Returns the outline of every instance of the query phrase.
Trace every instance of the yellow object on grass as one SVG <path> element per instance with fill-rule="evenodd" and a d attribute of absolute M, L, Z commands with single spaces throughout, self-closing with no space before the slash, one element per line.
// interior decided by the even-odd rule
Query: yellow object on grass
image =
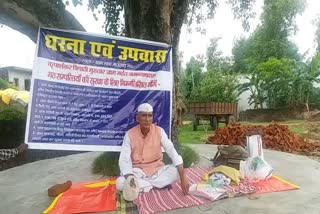
<path fill-rule="evenodd" d="M 16 90 L 9 88 L 4 90 L 3 90 L 1 94 L 2 101 L 7 105 L 9 105 L 10 102 L 13 97 L 15 97 L 15 96 L 17 92 Z"/>
<path fill-rule="evenodd" d="M 29 103 L 30 93 L 31 92 L 25 91 L 18 91 L 15 97 L 15 99 L 19 100 L 18 99 L 23 101 L 23 102 L 27 104 Z"/>
<path fill-rule="evenodd" d="M 27 104 L 29 103 L 30 96 L 30 92 L 26 91 L 18 91 L 14 89 L 9 88 L 4 90 L 0 93 L 2 101 L 7 105 L 9 105 L 12 99 L 13 100 L 20 100 Z"/>
<path fill-rule="evenodd" d="M 213 173 L 222 173 L 226 176 L 230 178 L 232 181 L 238 185 L 239 185 L 240 181 L 240 174 L 239 170 L 238 170 L 234 168 L 222 165 L 217 167 L 216 167 L 211 170 L 207 173 L 209 178 Z"/>

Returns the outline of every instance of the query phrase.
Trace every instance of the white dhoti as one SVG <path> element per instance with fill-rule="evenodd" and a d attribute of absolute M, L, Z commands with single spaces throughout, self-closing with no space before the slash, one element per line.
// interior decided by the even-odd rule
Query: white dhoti
<path fill-rule="evenodd" d="M 147 192 L 151 190 L 154 187 L 158 188 L 162 188 L 171 184 L 178 180 L 179 176 L 178 171 L 176 167 L 172 165 L 166 165 L 161 168 L 153 175 L 149 177 L 139 168 L 133 168 L 133 174 L 137 179 L 140 188 L 140 192 Z M 122 191 L 124 186 L 125 178 L 124 176 L 119 176 L 116 182 L 116 187 L 118 191 Z"/>

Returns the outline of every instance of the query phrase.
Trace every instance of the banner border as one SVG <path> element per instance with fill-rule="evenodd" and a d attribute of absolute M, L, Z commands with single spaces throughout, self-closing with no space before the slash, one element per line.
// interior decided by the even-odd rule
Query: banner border
<path fill-rule="evenodd" d="M 82 151 L 110 151 L 121 152 L 121 146 L 95 145 L 68 144 L 39 143 L 29 142 L 29 134 L 31 115 L 31 109 L 33 97 L 34 84 L 35 78 L 34 74 L 32 71 L 30 92 L 30 97 L 28 107 L 27 117 L 24 142 L 29 145 L 28 148 L 31 149 L 56 150 L 61 150 L 61 146 L 63 146 L 63 150 Z M 170 48 L 170 69 L 172 81 L 172 88 L 170 91 L 170 112 L 169 119 L 170 117 L 169 134 L 169 139 L 171 139 L 172 129 L 172 111 L 173 99 L 172 101 L 173 95 L 174 84 L 173 63 L 172 53 L 173 51 L 172 45 L 165 43 L 147 40 L 145 40 L 120 36 L 105 35 L 97 33 L 90 33 L 85 31 L 81 31 L 62 29 L 53 28 L 45 27 L 38 27 L 38 33 L 36 47 L 34 57 L 34 61 L 32 69 L 34 72 L 36 65 L 36 61 L 38 58 L 40 33 L 41 29 L 53 30 L 58 31 L 67 32 L 86 35 L 90 36 L 94 36 L 102 38 L 118 39 L 129 42 L 137 42 L 148 45 L 153 45 L 161 47 Z"/>
<path fill-rule="evenodd" d="M 38 36 L 39 34 L 41 29 L 53 30 L 57 31 L 68 32 L 87 35 L 90 36 L 96 36 L 102 38 L 106 38 L 115 39 L 115 40 L 120 38 L 122 40 L 130 42 L 133 41 L 149 45 L 154 45 L 163 47 L 164 46 L 167 48 L 171 48 L 172 51 L 172 45 L 170 45 L 166 43 L 159 42 L 147 40 L 138 39 L 136 38 L 132 38 L 120 36 L 115 36 L 106 34 L 104 37 L 103 34 L 95 33 L 90 33 L 86 31 L 82 31 L 70 30 L 53 28 L 45 27 L 40 27 L 38 32 Z M 38 38 L 39 40 L 39 35 Z M 172 59 L 171 60 L 172 62 Z"/>

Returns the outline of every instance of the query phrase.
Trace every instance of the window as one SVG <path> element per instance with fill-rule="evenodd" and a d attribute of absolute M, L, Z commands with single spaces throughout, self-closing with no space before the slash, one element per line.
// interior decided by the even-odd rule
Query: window
<path fill-rule="evenodd" d="M 17 87 L 19 87 L 19 79 L 18 78 L 14 78 L 14 85 Z"/>
<path fill-rule="evenodd" d="M 25 90 L 30 91 L 30 79 L 26 79 L 24 80 L 25 86 Z"/>

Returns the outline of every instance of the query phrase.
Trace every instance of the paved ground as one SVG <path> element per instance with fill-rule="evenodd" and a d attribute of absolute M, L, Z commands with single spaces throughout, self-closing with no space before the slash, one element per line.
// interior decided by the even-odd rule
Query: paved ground
<path fill-rule="evenodd" d="M 255 197 L 243 197 L 223 200 L 204 206 L 176 210 L 168 213 L 175 213 L 179 214 L 192 213 L 235 214 L 258 214 L 297 213 L 320 214 L 320 163 L 303 156 L 298 156 L 290 154 L 272 151 L 265 151 L 265 158 L 274 168 L 276 174 L 300 186 L 300 190 L 266 194 Z M 38 161 L 0 172 L 0 213 L 13 214 L 35 214 L 40 213 L 51 203 L 51 199 L 47 197 L 47 188 L 56 183 L 72 180 L 73 182 L 84 181 L 88 181 L 102 178 L 90 173 L 91 164 L 96 156 L 98 156 L 99 152 L 92 152 L 53 159 Z M 215 153 L 216 147 L 212 145 L 191 145 L 197 150 L 201 156 L 212 157 Z M 211 164 L 206 159 L 202 158 L 200 164 L 205 165 Z"/>

